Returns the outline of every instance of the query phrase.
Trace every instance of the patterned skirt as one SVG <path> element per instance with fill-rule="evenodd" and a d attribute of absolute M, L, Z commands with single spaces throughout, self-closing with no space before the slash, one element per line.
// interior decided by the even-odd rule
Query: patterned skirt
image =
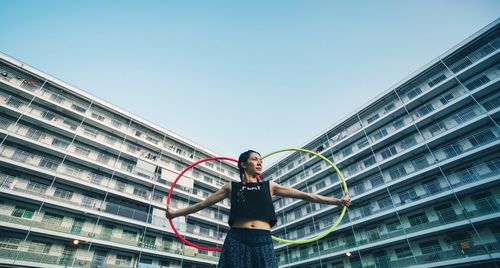
<path fill-rule="evenodd" d="M 241 228 L 231 228 L 225 239 L 222 251 L 217 268 L 277 268 L 278 266 L 270 231 L 266 230 L 261 230 Z"/>

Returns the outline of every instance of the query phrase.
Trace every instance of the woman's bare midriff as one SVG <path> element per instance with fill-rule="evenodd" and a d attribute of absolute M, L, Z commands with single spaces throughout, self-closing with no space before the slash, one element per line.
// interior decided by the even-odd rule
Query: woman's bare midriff
<path fill-rule="evenodd" d="M 258 229 L 266 230 L 270 230 L 271 229 L 270 225 L 267 221 L 257 220 L 239 219 L 241 220 L 237 220 L 233 223 L 232 227 L 239 228 Z"/>

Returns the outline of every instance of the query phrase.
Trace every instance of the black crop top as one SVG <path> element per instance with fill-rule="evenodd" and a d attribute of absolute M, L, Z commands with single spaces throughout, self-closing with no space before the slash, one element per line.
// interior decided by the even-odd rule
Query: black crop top
<path fill-rule="evenodd" d="M 240 182 L 231 182 L 231 205 L 228 223 L 231 227 L 236 219 L 240 219 L 261 220 L 268 221 L 272 228 L 275 225 L 277 221 L 270 191 L 269 181 L 264 181 L 259 183 L 248 183 L 244 185 Z"/>

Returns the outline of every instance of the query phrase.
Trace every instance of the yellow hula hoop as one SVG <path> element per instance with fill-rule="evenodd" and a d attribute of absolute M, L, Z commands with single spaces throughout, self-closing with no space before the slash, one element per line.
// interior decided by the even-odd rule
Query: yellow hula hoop
<path fill-rule="evenodd" d="M 337 221 L 327 230 L 323 233 L 309 239 L 299 240 L 291 240 L 283 239 L 278 237 L 272 236 L 272 239 L 279 242 L 293 244 L 304 244 L 314 242 L 321 239 L 325 237 L 333 231 L 335 230 L 342 220 L 348 207 L 344 206 Z M 294 151 L 303 152 L 314 155 L 318 157 L 327 162 L 330 166 L 334 168 L 334 169 L 341 179 L 342 187 L 345 193 L 349 192 L 348 191 L 347 186 L 343 175 L 333 162 L 328 159 L 322 155 L 318 153 L 309 150 L 297 148 L 286 148 L 269 153 L 262 157 L 262 160 L 272 155 L 283 152 L 288 151 Z"/>

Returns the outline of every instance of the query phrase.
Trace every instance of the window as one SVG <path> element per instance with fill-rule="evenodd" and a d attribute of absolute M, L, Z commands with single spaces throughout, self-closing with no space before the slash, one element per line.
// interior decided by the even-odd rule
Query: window
<path fill-rule="evenodd" d="M 137 187 L 134 187 L 134 189 L 133 194 L 141 197 L 145 199 L 149 198 L 148 197 L 148 191 L 146 189 L 139 187 L 135 186 Z"/>
<path fill-rule="evenodd" d="M 447 158 L 449 158 L 453 157 L 462 153 L 462 150 L 460 145 L 456 144 L 451 144 L 443 148 L 444 153 L 446 154 Z"/>
<path fill-rule="evenodd" d="M 379 118 L 379 114 L 378 113 L 374 113 L 374 114 L 368 117 L 367 120 L 368 124 L 369 124 L 374 121 L 378 119 Z"/>
<path fill-rule="evenodd" d="M 396 149 L 394 145 L 391 146 L 381 151 L 381 155 L 383 159 L 386 159 L 396 154 L 397 154 L 397 153 Z"/>
<path fill-rule="evenodd" d="M 385 112 L 387 113 L 394 109 L 395 108 L 395 104 L 392 102 L 388 104 L 384 107 Z"/>
<path fill-rule="evenodd" d="M 406 247 L 396 248 L 395 251 L 397 258 L 401 259 L 402 258 L 409 257 L 413 255 L 409 247 L 407 245 Z"/>
<path fill-rule="evenodd" d="M 7 175 L 1 175 L 0 178 L 0 188 L 9 189 L 10 189 L 11 185 L 15 178 L 11 176 Z"/>
<path fill-rule="evenodd" d="M 27 159 L 31 154 L 27 152 L 18 149 L 17 148 L 12 157 L 13 160 L 20 162 L 25 162 Z"/>
<path fill-rule="evenodd" d="M 50 121 L 54 119 L 55 118 L 55 114 L 51 112 L 47 111 L 44 111 L 42 114 L 42 118 L 43 118 Z"/>
<path fill-rule="evenodd" d="M 436 240 L 432 240 L 432 241 L 421 243 L 419 245 L 423 254 L 427 254 L 434 253 L 442 251 L 441 246 L 440 246 L 438 241 Z"/>
<path fill-rule="evenodd" d="M 389 172 L 390 177 L 394 180 L 402 177 L 406 175 L 407 173 L 404 167 L 402 166 L 400 166 L 395 168 L 390 171 Z"/>
<path fill-rule="evenodd" d="M 118 140 L 118 139 L 112 136 L 106 135 L 105 138 L 105 142 L 111 145 L 114 145 Z"/>
<path fill-rule="evenodd" d="M 400 128 L 404 127 L 405 123 L 404 125 L 404 119 L 401 119 L 394 121 L 393 125 L 395 129 L 400 129 Z"/>
<path fill-rule="evenodd" d="M 98 131 L 90 128 L 84 128 L 84 134 L 89 136 L 93 138 L 96 138 L 98 135 Z"/>
<path fill-rule="evenodd" d="M 122 238 L 125 239 L 135 241 L 137 237 L 137 232 L 127 230 L 123 230 L 122 234 Z"/>
<path fill-rule="evenodd" d="M 40 193 L 45 193 L 48 188 L 48 185 L 33 181 L 30 181 L 27 186 L 26 189 L 33 192 Z"/>
<path fill-rule="evenodd" d="M 75 153 L 76 153 L 82 156 L 86 157 L 90 154 L 91 150 L 87 148 L 80 146 L 76 146 L 75 149 Z"/>
<path fill-rule="evenodd" d="M 73 192 L 59 188 L 56 188 L 55 192 L 54 193 L 54 197 L 61 198 L 61 199 L 70 200 L 72 198 Z"/>
<path fill-rule="evenodd" d="M 3 238 L 0 238 L 0 248 L 10 249 L 14 249 L 15 250 L 18 248 L 21 241 L 21 239 L 5 237 L 1 237 Z"/>
<path fill-rule="evenodd" d="M 142 246 L 146 248 L 155 248 L 155 243 L 156 237 L 147 235 L 145 235 L 142 239 L 141 247 Z"/>
<path fill-rule="evenodd" d="M 123 192 L 123 189 L 124 191 L 126 185 L 125 183 L 120 181 L 116 181 L 115 184 L 115 189 L 121 192 Z"/>
<path fill-rule="evenodd" d="M 116 119 L 112 119 L 112 125 L 116 128 L 120 128 L 122 127 L 122 123 Z"/>
<path fill-rule="evenodd" d="M 386 128 L 382 128 L 382 129 L 376 131 L 373 135 L 373 137 L 376 139 L 374 140 L 378 140 L 388 135 L 388 132 Z"/>
<path fill-rule="evenodd" d="M 410 137 L 405 138 L 402 142 L 401 144 L 404 149 L 407 149 L 412 147 L 417 144 L 416 140 L 414 136 L 410 136 Z"/>
<path fill-rule="evenodd" d="M 418 88 L 415 88 L 411 90 L 407 93 L 407 95 L 410 100 L 414 98 L 420 94 L 422 93 L 421 89 L 417 87 Z"/>
<path fill-rule="evenodd" d="M 294 163 L 292 163 L 294 162 L 290 163 L 287 167 L 288 170 L 290 170 L 294 168 Z"/>
<path fill-rule="evenodd" d="M 447 104 L 449 101 L 453 99 L 453 95 L 451 93 L 441 96 L 440 101 L 443 105 Z"/>
<path fill-rule="evenodd" d="M 129 163 L 129 162 L 122 161 L 121 165 L 121 169 L 126 171 L 128 172 L 132 172 L 134 167 L 133 163 Z"/>
<path fill-rule="evenodd" d="M 64 141 L 57 138 L 54 138 L 52 142 L 52 146 L 53 145 L 60 148 L 66 149 L 68 147 L 69 143 L 69 142 Z"/>
<path fill-rule="evenodd" d="M 13 97 L 9 97 L 7 100 L 7 104 L 12 107 L 16 108 L 20 108 L 18 107 L 23 103 L 22 101 L 18 99 Z"/>
<path fill-rule="evenodd" d="M 490 111 L 500 106 L 500 94 L 497 95 L 492 97 L 487 99 L 487 100 L 481 102 L 481 103 L 484 107 L 486 110 Z"/>
<path fill-rule="evenodd" d="M 438 84 L 446 79 L 446 75 L 442 74 L 436 78 L 429 81 L 428 84 L 431 88 Z"/>
<path fill-rule="evenodd" d="M 157 145 L 159 142 L 158 140 L 149 136 L 147 136 L 146 139 L 147 141 Z"/>
<path fill-rule="evenodd" d="M 442 124 L 444 123 L 439 122 L 430 126 L 428 129 L 432 136 L 434 136 L 438 134 L 447 128 Z"/>
<path fill-rule="evenodd" d="M 82 206 L 88 208 L 93 208 L 95 204 L 95 199 L 93 198 L 88 196 L 84 196 L 82 203 Z"/>
<path fill-rule="evenodd" d="M 375 164 L 376 162 L 376 161 L 374 156 L 371 156 L 369 157 L 364 160 L 363 159 L 363 163 L 365 167 L 366 168 Z"/>
<path fill-rule="evenodd" d="M 432 194 L 438 193 L 441 191 L 441 187 L 439 182 L 437 179 L 433 179 L 422 183 L 427 191 L 427 193 Z"/>
<path fill-rule="evenodd" d="M 408 219 L 411 226 L 415 226 L 427 223 L 429 222 L 427 217 L 426 216 L 425 212 L 423 212 L 410 216 L 408 216 Z"/>
<path fill-rule="evenodd" d="M 400 220 L 397 220 L 393 221 L 386 223 L 386 227 L 388 232 L 393 232 L 401 229 L 402 227 L 399 221 Z"/>
<path fill-rule="evenodd" d="M 116 258 L 115 265 L 121 265 L 130 266 L 132 262 L 132 257 L 130 256 L 125 255 L 117 254 Z"/>
<path fill-rule="evenodd" d="M 431 103 L 427 103 L 420 108 L 416 110 L 416 114 L 417 118 L 423 117 L 424 116 L 430 113 L 434 110 L 434 108 Z"/>
<path fill-rule="evenodd" d="M 111 156 L 101 152 L 98 153 L 97 161 L 104 164 L 108 164 L 111 158 Z"/>
<path fill-rule="evenodd" d="M 27 137 L 34 140 L 39 140 L 41 136 L 42 137 L 43 134 L 44 133 L 38 130 L 33 128 L 29 128 L 28 133 L 27 131 L 26 137 Z"/>
<path fill-rule="evenodd" d="M 64 101 L 65 100 L 61 95 L 57 94 L 52 94 L 50 97 L 50 99 L 54 101 L 55 102 L 62 104 Z"/>
<path fill-rule="evenodd" d="M 377 201 L 380 209 L 382 209 L 392 207 L 393 204 L 390 198 L 391 197 L 386 197 Z"/>
<path fill-rule="evenodd" d="M 482 132 L 471 136 L 468 139 L 473 146 L 477 146 L 485 144 L 496 139 L 496 137 L 490 129 L 487 130 Z"/>
<path fill-rule="evenodd" d="M 45 254 L 49 253 L 50 249 L 52 245 L 53 244 L 41 241 L 32 241 L 28 249 L 29 252 L 39 253 L 43 253 Z"/>
<path fill-rule="evenodd" d="M 91 183 L 95 184 L 100 185 L 103 179 L 103 176 L 98 174 L 92 173 L 91 176 Z"/>
<path fill-rule="evenodd" d="M 385 184 L 384 183 L 384 181 L 381 175 L 377 175 L 376 177 L 370 179 L 370 182 L 373 188 L 377 187 L 377 186 Z"/>
<path fill-rule="evenodd" d="M 315 165 L 312 169 L 312 172 L 315 173 L 321 170 L 321 164 L 319 164 Z"/>
<path fill-rule="evenodd" d="M 21 218 L 32 219 L 33 215 L 35 210 L 26 208 L 18 207 L 16 205 L 16 207 L 12 213 L 11 216 L 17 217 Z"/>
<path fill-rule="evenodd" d="M 364 147 L 369 145 L 369 143 L 367 139 L 365 137 L 362 141 L 358 142 L 357 146 L 358 146 L 359 149 L 364 148 Z"/>
<path fill-rule="evenodd" d="M 403 191 L 402 191 L 398 193 L 401 203 L 401 204 L 405 204 L 414 200 L 418 199 L 418 197 L 414 188 L 410 188 L 410 189 Z"/>
<path fill-rule="evenodd" d="M 60 226 L 63 220 L 63 216 L 62 216 L 47 212 L 45 212 L 43 218 L 42 217 L 42 222 L 48 224 L 56 226 Z"/>
<path fill-rule="evenodd" d="M 467 110 L 456 114 L 455 119 L 455 121 L 459 124 L 461 124 L 468 121 L 476 116 L 475 110 L 471 108 Z"/>
<path fill-rule="evenodd" d="M 411 161 L 415 169 L 418 170 L 422 169 L 428 166 L 429 165 L 427 159 L 425 155 Z"/>
<path fill-rule="evenodd" d="M 354 193 L 357 195 L 361 194 L 365 192 L 365 187 L 363 182 L 360 183 L 355 185 L 354 186 Z"/>
<path fill-rule="evenodd" d="M 80 106 L 74 103 L 71 106 L 71 108 L 81 113 L 85 113 L 86 112 L 86 108 Z"/>
<path fill-rule="evenodd" d="M 346 147 L 348 148 L 343 149 L 342 153 L 344 157 L 346 157 L 353 153 L 353 151 L 351 147 Z"/>
<path fill-rule="evenodd" d="M 78 124 L 73 121 L 70 120 L 65 118 L 63 122 L 65 124 L 69 126 L 71 130 L 76 130 L 78 126 Z"/>
<path fill-rule="evenodd" d="M 100 121 L 104 121 L 105 119 L 105 117 L 97 113 L 93 112 L 92 111 L 91 117 Z"/>
<path fill-rule="evenodd" d="M 469 90 L 473 90 L 489 82 L 491 80 L 484 74 L 479 77 L 471 82 L 470 82 L 465 85 Z"/>
<path fill-rule="evenodd" d="M 55 161 L 44 157 L 44 159 L 43 157 L 39 163 L 39 166 L 42 167 L 52 170 L 56 170 L 58 167 L 60 163 L 59 163 Z"/>

